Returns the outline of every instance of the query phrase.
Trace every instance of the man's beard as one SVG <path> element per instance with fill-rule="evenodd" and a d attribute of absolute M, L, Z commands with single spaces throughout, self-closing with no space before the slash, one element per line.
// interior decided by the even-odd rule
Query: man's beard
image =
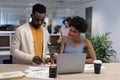
<path fill-rule="evenodd" d="M 37 29 L 42 25 L 34 25 L 33 27 Z"/>
<path fill-rule="evenodd" d="M 32 26 L 36 29 L 38 29 L 41 25 L 42 24 L 37 24 L 37 25 L 32 22 L 31 21 Z"/>

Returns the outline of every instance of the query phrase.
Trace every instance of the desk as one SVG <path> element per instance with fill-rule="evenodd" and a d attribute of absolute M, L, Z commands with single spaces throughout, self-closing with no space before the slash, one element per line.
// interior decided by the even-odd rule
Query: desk
<path fill-rule="evenodd" d="M 95 74 L 94 75 L 93 70 L 89 71 L 85 71 L 84 73 L 74 74 L 58 75 L 56 79 L 53 80 L 120 80 L 120 68 L 119 70 L 120 66 L 120 63 L 104 63 L 103 66 L 107 67 L 104 69 L 102 69 L 101 74 Z M 20 70 L 23 71 L 27 69 L 28 68 L 26 67 L 31 65 L 16 64 L 0 64 L 0 72 L 11 71 L 16 71 Z M 20 80 L 40 80 L 42 79 L 34 78 L 25 78 L 21 79 L 17 79 Z"/>

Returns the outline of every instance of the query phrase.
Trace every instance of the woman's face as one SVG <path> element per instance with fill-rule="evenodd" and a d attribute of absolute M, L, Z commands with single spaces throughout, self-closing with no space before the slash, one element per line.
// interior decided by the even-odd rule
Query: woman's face
<path fill-rule="evenodd" d="M 34 12 L 36 13 L 32 14 L 32 22 L 31 22 L 33 27 L 38 28 L 40 27 L 43 22 L 45 17 L 45 13 Z"/>
<path fill-rule="evenodd" d="M 66 22 L 64 23 L 65 27 L 69 27 L 69 22 L 68 21 L 64 21 Z"/>
<path fill-rule="evenodd" d="M 76 38 L 76 37 L 80 36 L 80 33 L 78 29 L 77 29 L 73 26 L 71 26 L 70 29 L 70 35 L 72 38 Z"/>

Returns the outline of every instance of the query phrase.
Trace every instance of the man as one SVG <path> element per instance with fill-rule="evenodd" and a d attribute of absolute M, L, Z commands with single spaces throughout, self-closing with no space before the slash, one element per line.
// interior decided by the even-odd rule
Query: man
<path fill-rule="evenodd" d="M 32 21 L 28 23 L 24 24 L 16 29 L 14 38 L 12 43 L 11 50 L 11 55 L 18 60 L 16 63 L 30 63 L 41 64 L 43 61 L 44 60 L 48 57 L 50 56 L 47 55 L 49 51 L 48 52 L 48 48 L 47 44 L 49 41 L 49 34 L 46 28 L 42 27 L 41 25 L 44 21 L 44 20 L 46 13 L 46 7 L 44 5 L 40 4 L 36 4 L 34 5 L 33 5 L 32 9 L 32 13 L 31 15 Z"/>

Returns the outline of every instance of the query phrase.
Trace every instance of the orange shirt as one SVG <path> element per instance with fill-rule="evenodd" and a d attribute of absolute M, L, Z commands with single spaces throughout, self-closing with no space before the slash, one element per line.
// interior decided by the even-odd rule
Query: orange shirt
<path fill-rule="evenodd" d="M 43 46 L 43 32 L 42 27 L 41 27 L 37 29 L 35 29 L 34 26 L 33 28 L 31 24 L 30 27 L 32 32 L 34 43 L 34 50 L 35 56 L 40 56 L 38 57 L 42 58 Z"/>

